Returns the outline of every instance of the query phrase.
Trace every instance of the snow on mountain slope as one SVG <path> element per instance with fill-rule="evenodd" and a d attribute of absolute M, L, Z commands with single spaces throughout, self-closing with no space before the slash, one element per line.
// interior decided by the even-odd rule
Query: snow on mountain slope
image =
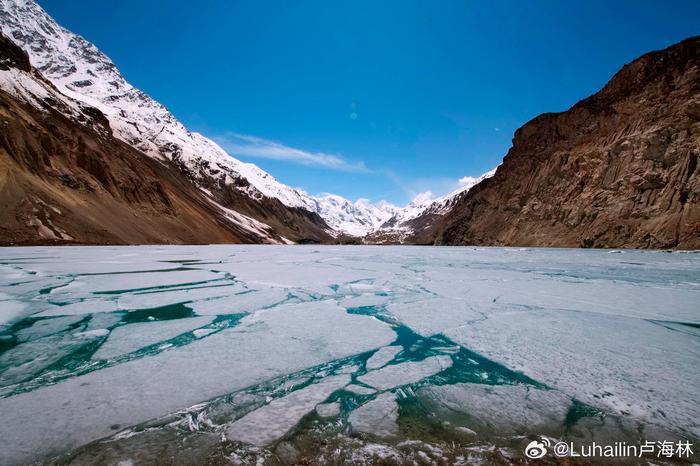
<path fill-rule="evenodd" d="M 81 184 L 86 182 L 80 173 L 81 162 L 71 165 L 70 158 L 62 158 L 61 145 L 50 143 L 50 134 L 59 134 L 70 142 L 71 132 L 86 127 L 98 134 L 99 145 L 106 150 L 114 140 L 102 114 L 94 108 L 63 94 L 29 64 L 28 57 L 0 33 L 0 96 L 5 97 L 2 103 L 4 125 L 3 146 L 0 152 L 4 152 L 3 167 L 8 170 L 16 170 L 21 167 L 27 168 L 23 151 L 38 139 L 40 146 L 49 148 L 51 160 L 49 172 L 60 170 L 62 185 L 70 187 L 69 193 L 63 193 L 66 197 L 53 198 L 53 202 L 67 200 L 80 191 Z M 60 208 L 53 205 L 50 193 L 33 189 L 32 181 L 18 182 L 16 171 L 9 178 L 19 185 L 25 202 L 33 205 L 29 218 L 22 207 L 12 206 L 13 197 L 4 192 L 3 205 L 10 211 L 15 208 L 14 218 L 23 218 L 27 226 L 36 227 L 36 235 L 29 234 L 23 237 L 21 229 L 14 227 L 11 234 L 0 239 L 17 238 L 28 240 L 85 241 L 86 236 L 94 238 L 95 230 L 77 222 L 70 222 L 64 227 L 71 230 L 71 234 L 55 224 L 53 220 L 64 220 L 64 214 L 71 208 L 64 205 Z M 211 201 L 229 222 L 235 226 L 233 235 L 223 238 L 253 241 L 257 239 L 270 243 L 290 243 L 283 235 L 277 235 L 270 226 Z M 123 144 L 121 144 L 120 157 L 112 157 L 116 163 L 107 167 L 117 169 L 107 177 L 101 177 L 102 185 L 90 185 L 90 199 L 95 204 L 99 204 L 112 195 L 109 182 L 119 177 L 120 170 L 132 165 L 119 165 L 124 162 Z M 111 197 L 112 205 L 110 217 L 123 221 L 130 218 L 119 207 L 129 209 L 128 201 L 120 203 L 119 195 Z M 10 97 L 10 103 L 25 103 L 33 110 L 38 110 L 41 117 L 35 120 L 31 120 L 31 111 L 21 114 L 25 119 L 9 109 L 15 109 L 8 101 L 5 95 Z M 182 240 L 177 231 L 168 228 L 167 221 L 159 224 L 158 234 L 172 241 Z M 61 123 L 51 119 L 58 114 L 77 124 L 58 127 Z M 89 158 L 93 173 L 100 173 L 100 158 Z M 211 224 L 209 230 L 201 235 L 201 239 L 219 238 Z M 81 214 L 94 219 L 97 212 L 85 206 Z M 23 124 L 33 129 L 17 138 L 18 130 Z M 124 238 L 116 236 L 110 240 L 137 242 L 137 236 Z M 155 223 L 159 212 L 155 203 L 150 205 L 153 210 L 150 216 Z M 178 220 L 186 220 L 188 213 L 186 209 L 178 216 Z M 84 145 L 95 134 L 87 131 L 88 138 L 81 139 Z M 206 211 L 208 216 L 216 217 L 216 209 Z M 50 185 L 52 177 L 48 176 L 41 186 Z M 147 177 L 135 182 L 147 186 Z M 41 172 L 41 168 L 30 165 L 30 174 L 34 170 Z M 47 127 L 53 130 L 42 134 L 41 129 Z M 147 193 L 148 187 L 144 191 L 135 190 L 130 192 Z M 138 168 L 147 172 L 147 164 Z M 14 152 L 8 158 L 8 147 Z M 140 195 L 135 195 L 130 198 L 135 201 Z M 187 226 L 185 221 L 177 227 Z M 159 193 L 166 192 L 161 186 Z M 195 185 L 188 188 L 196 191 Z M 222 225 L 220 219 L 216 226 Z M 42 135 L 35 140 L 36 134 Z M 69 207 L 73 202 L 67 201 Z"/>
<path fill-rule="evenodd" d="M 3 69 L 5 67 L 0 67 L 0 89 L 6 92 L 16 98 L 30 104 L 35 107 L 40 108 L 48 101 L 53 102 L 53 107 L 58 107 L 63 114 L 74 119 L 84 118 L 83 109 L 79 102 L 69 98 L 59 92 L 47 83 L 40 81 L 28 71 L 10 67 Z"/>
<path fill-rule="evenodd" d="M 406 223 L 424 215 L 429 214 L 443 215 L 449 211 L 457 197 L 465 193 L 481 181 L 494 175 L 496 170 L 495 168 L 476 178 L 468 176 L 460 179 L 460 187 L 446 195 L 438 198 L 433 198 L 431 192 L 422 193 L 416 196 L 407 206 L 400 210 L 380 227 L 384 229 L 393 229 L 404 227 Z"/>
<path fill-rule="evenodd" d="M 170 160 L 180 167 L 204 192 L 210 194 L 209 188 L 212 178 L 237 189 L 258 200 L 263 196 L 276 199 L 291 208 L 300 208 L 319 214 L 334 230 L 355 235 L 360 235 L 378 226 L 393 215 L 365 201 L 352 203 L 337 196 L 321 196 L 316 198 L 281 183 L 254 164 L 241 162 L 227 154 L 219 145 L 202 135 L 188 130 L 162 105 L 128 83 L 111 60 L 88 41 L 60 26 L 34 0 L 0 0 L 0 26 L 3 33 L 28 53 L 32 64 L 65 95 L 102 111 L 108 119 L 114 136 L 158 160 Z M 211 199 L 218 206 L 217 199 Z"/>
<path fill-rule="evenodd" d="M 311 196 L 303 191 L 284 185 L 254 164 L 242 162 L 232 157 L 216 143 L 198 133 L 189 131 L 162 105 L 128 83 L 111 60 L 91 43 L 59 25 L 33 0 L 0 0 L 0 30 L 9 38 L 28 53 L 32 65 L 62 93 L 69 97 L 66 101 L 71 113 L 80 112 L 80 103 L 97 108 L 107 117 L 114 136 L 157 160 L 173 162 L 197 186 L 208 196 L 213 204 L 221 208 L 221 199 L 212 195 L 211 185 L 224 185 L 240 191 L 256 201 L 265 197 L 276 199 L 289 208 L 300 208 L 319 215 L 334 231 L 326 232 L 334 236 L 341 232 L 356 236 L 363 236 L 378 229 L 399 227 L 427 212 L 443 214 L 453 198 L 483 178 L 475 179 L 449 195 L 435 200 L 425 196 L 415 198 L 409 205 L 402 209 L 385 202 L 372 203 L 365 199 L 352 202 L 340 196 L 331 194 Z M 21 84 L 16 92 L 23 92 Z"/>
<path fill-rule="evenodd" d="M 399 208 L 385 201 L 373 203 L 366 199 L 362 199 L 352 202 L 340 196 L 331 194 L 325 194 L 314 197 L 316 205 L 314 210 L 334 229 L 355 236 L 363 236 L 379 227 L 399 212 Z"/>
<path fill-rule="evenodd" d="M 230 156 L 214 142 L 197 133 L 188 130 L 162 105 L 128 83 L 111 60 L 88 41 L 58 25 L 34 0 L 0 0 L 0 25 L 3 33 L 28 53 L 32 64 L 64 94 L 101 110 L 109 120 L 115 136 L 154 158 L 171 160 L 185 166 L 196 182 L 205 176 L 220 179 L 255 198 L 262 196 L 276 198 L 289 207 L 312 208 L 312 201 L 308 196 L 279 182 L 254 164 L 244 163 Z"/>
<path fill-rule="evenodd" d="M 330 194 L 326 194 L 313 197 L 315 204 L 314 209 L 335 231 L 341 231 L 354 236 L 363 237 L 370 235 L 398 234 L 402 239 L 412 233 L 417 219 L 424 217 L 437 215 L 441 216 L 447 213 L 459 197 L 481 181 L 492 176 L 496 168 L 478 177 L 472 177 L 468 176 L 461 179 L 459 188 L 442 197 L 434 198 L 430 192 L 418 194 L 406 207 L 401 208 L 384 201 L 373 203 L 364 198 L 353 202 L 341 196 Z"/>

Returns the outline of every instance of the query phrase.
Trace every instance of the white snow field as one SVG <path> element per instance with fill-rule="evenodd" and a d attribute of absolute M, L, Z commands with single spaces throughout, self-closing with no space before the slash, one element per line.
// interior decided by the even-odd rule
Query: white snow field
<path fill-rule="evenodd" d="M 629 441 L 690 439 L 698 445 L 700 426 L 700 253 L 547 249 L 334 246 L 221 246 L 59 247 L 0 248 L 0 439 L 0 464 L 51 463 L 80 464 L 154 463 L 165 450 L 177 457 L 187 443 L 187 463 L 206 462 L 213 453 L 243 464 L 264 463 L 275 454 L 294 462 L 305 456 L 319 462 L 421 461 L 431 463 L 488 460 L 495 450 L 518 456 L 531 436 L 546 435 L 561 439 L 623 439 Z"/>

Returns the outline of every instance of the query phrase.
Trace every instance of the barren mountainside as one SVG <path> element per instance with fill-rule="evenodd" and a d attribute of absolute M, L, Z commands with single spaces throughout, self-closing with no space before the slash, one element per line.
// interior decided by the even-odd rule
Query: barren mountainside
<path fill-rule="evenodd" d="M 209 186 L 209 196 L 195 186 L 175 163 L 152 159 L 128 144 L 114 137 L 108 120 L 101 111 L 65 96 L 36 70 L 31 67 L 28 55 L 0 34 L 0 206 L 0 244 L 78 243 L 83 244 L 165 243 L 190 243 L 320 241 L 328 238 L 323 221 L 304 209 L 285 206 L 278 199 L 263 197 L 255 200 L 243 192 L 222 184 Z M 211 201 L 218 198 L 221 205 Z"/>
<path fill-rule="evenodd" d="M 516 131 L 511 148 L 493 177 L 482 182 L 461 198 L 437 228 L 436 244 L 462 245 L 466 244 L 524 246 L 669 248 L 700 248 L 700 176 L 698 165 L 700 154 L 700 37 L 693 37 L 664 50 L 649 53 L 623 67 L 600 92 L 578 103 L 565 112 L 540 115 Z"/>
<path fill-rule="evenodd" d="M 61 26 L 33 0 L 0 0 L 0 30 L 15 44 L 27 52 L 31 64 L 63 97 L 101 113 L 114 137 L 145 155 L 179 171 L 185 180 L 201 191 L 214 207 L 236 222 L 240 214 L 253 219 L 253 223 L 243 218 L 242 223 L 258 240 L 266 242 L 303 241 L 355 242 L 377 228 L 402 209 L 382 201 L 373 203 L 361 198 L 354 202 L 333 194 L 313 196 L 284 184 L 255 165 L 236 159 L 236 154 L 229 154 L 213 141 L 187 128 L 161 104 L 130 84 L 112 61 L 93 44 Z M 7 76 L 1 84 L 10 89 L 16 88 L 17 75 Z M 23 92 L 14 97 L 24 98 L 32 92 Z M 30 98 L 26 103 L 35 106 L 36 102 Z M 274 234 L 260 233 L 260 229 Z"/>

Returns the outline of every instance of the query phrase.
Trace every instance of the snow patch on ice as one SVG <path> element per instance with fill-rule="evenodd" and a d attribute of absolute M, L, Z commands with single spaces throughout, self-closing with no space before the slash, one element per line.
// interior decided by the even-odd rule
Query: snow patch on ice
<path fill-rule="evenodd" d="M 394 359 L 395 356 L 402 351 L 403 348 L 400 346 L 387 346 L 380 349 L 376 352 L 367 360 L 366 367 L 369 370 L 377 369 L 382 367 Z"/>
<path fill-rule="evenodd" d="M 396 401 L 396 395 L 390 392 L 385 392 L 351 412 L 348 419 L 353 431 L 371 434 L 380 437 L 392 437 L 398 435 L 398 405 Z"/>
<path fill-rule="evenodd" d="M 358 395 L 370 395 L 376 393 L 376 390 L 375 390 L 371 388 L 355 384 L 351 384 L 345 387 L 346 392 L 347 391 Z"/>
<path fill-rule="evenodd" d="M 403 385 L 415 383 L 425 378 L 438 373 L 452 366 L 452 359 L 448 356 L 432 356 L 420 361 L 409 361 L 398 364 L 386 366 L 384 368 L 369 372 L 359 377 L 358 380 L 365 384 L 380 390 L 388 390 Z"/>
<path fill-rule="evenodd" d="M 134 323 L 117 327 L 112 331 L 110 337 L 100 347 L 94 355 L 92 359 L 110 359 L 121 355 L 130 353 L 144 347 L 152 345 L 162 341 L 168 340 L 177 336 L 208 324 L 212 321 L 212 317 L 195 317 L 166 321 L 154 322 Z"/>
<path fill-rule="evenodd" d="M 350 381 L 350 377 L 346 375 L 329 377 L 319 382 L 295 391 L 284 397 L 277 399 L 236 421 L 226 429 L 226 435 L 228 439 L 261 446 L 267 445 L 281 438 L 293 428 L 307 414 L 314 409 L 316 405 L 328 398 L 334 391 L 340 389 Z"/>
<path fill-rule="evenodd" d="M 339 402 L 333 402 L 331 403 L 323 403 L 316 406 L 316 411 L 318 415 L 322 418 L 331 418 L 336 417 L 340 414 L 341 406 Z"/>
<path fill-rule="evenodd" d="M 571 398 L 555 390 L 546 390 L 524 385 L 490 385 L 468 383 L 440 386 L 430 386 L 419 389 L 418 395 L 427 399 L 437 406 L 452 413 L 463 413 L 476 421 L 476 428 L 481 432 L 486 428 L 499 435 L 509 434 L 514 435 L 534 434 L 541 435 L 551 431 L 558 432 L 563 424 L 572 402 Z"/>

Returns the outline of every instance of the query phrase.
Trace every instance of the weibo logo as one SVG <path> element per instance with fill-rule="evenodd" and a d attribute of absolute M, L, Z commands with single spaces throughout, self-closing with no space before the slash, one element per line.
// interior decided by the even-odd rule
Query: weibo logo
<path fill-rule="evenodd" d="M 551 446 L 550 440 L 545 437 L 541 437 L 541 441 L 534 440 L 529 443 L 525 448 L 525 455 L 529 458 L 533 459 L 537 459 L 541 458 L 547 454 L 547 448 Z"/>

